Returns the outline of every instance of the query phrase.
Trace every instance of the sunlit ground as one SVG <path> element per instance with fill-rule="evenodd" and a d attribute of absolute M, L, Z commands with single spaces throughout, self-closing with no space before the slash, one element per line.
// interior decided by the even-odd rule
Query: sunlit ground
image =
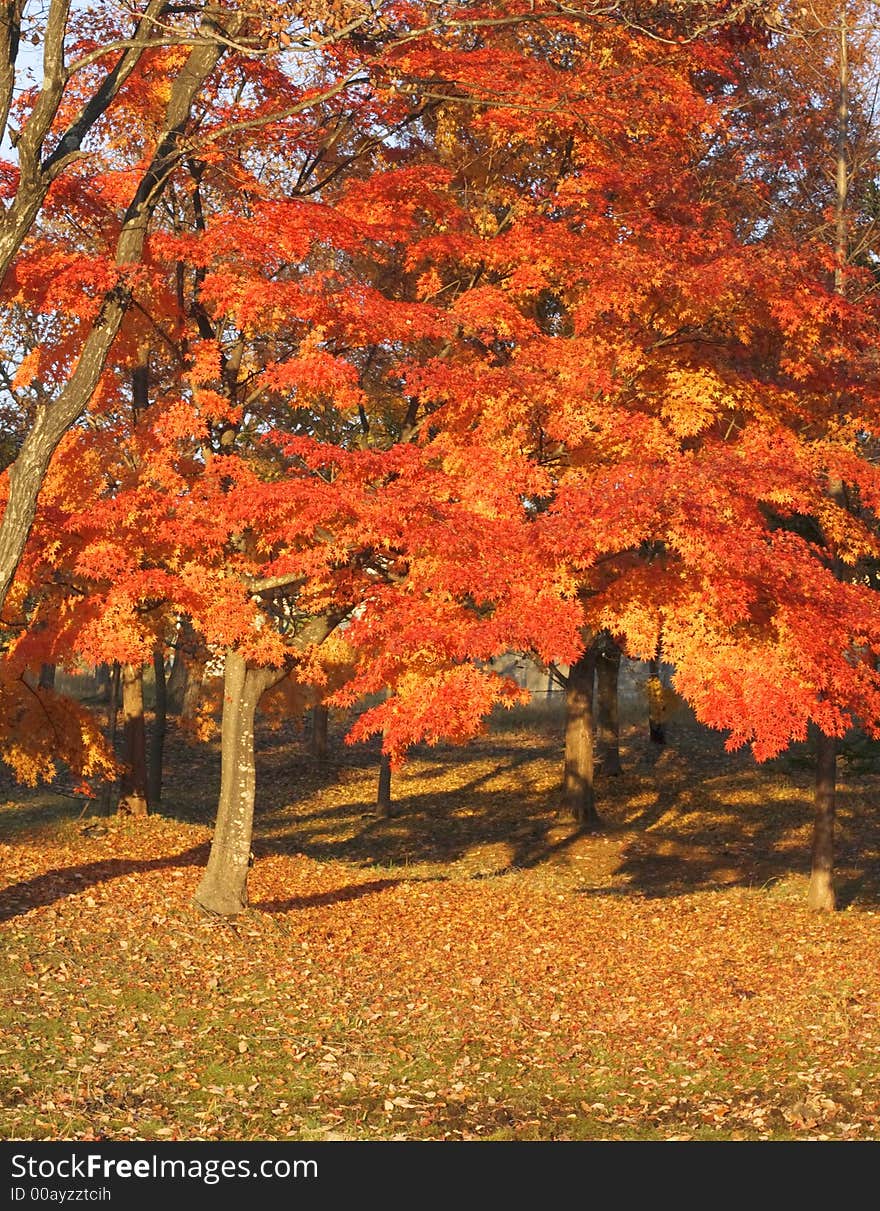
<path fill-rule="evenodd" d="M 818 917 L 804 911 L 811 811 L 809 762 L 800 753 L 760 768 L 681 716 L 669 722 L 670 745 L 658 750 L 632 722 L 624 738 L 624 776 L 600 782 L 601 830 L 579 835 L 558 813 L 558 719 L 535 709 L 500 720 L 493 734 L 465 750 L 421 750 L 394 782 L 394 817 L 373 816 L 377 754 L 336 744 L 325 767 L 315 768 L 298 733 L 262 735 L 251 913 L 230 924 L 204 918 L 190 904 L 206 851 L 217 772 L 217 752 L 174 745 L 163 814 L 141 823 L 79 816 L 82 805 L 50 794 L 14 795 L 1 811 L 3 888 L 0 892 L 4 1032 L 0 1057 L 0 1134 L 7 1138 L 787 1138 L 876 1138 L 880 1119 L 877 942 L 880 859 L 873 803 L 879 783 L 869 752 L 842 764 L 837 915 Z"/>

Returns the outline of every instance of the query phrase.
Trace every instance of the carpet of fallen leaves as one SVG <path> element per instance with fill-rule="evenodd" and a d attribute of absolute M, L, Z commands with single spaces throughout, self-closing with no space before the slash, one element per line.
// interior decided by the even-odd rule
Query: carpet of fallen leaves
<path fill-rule="evenodd" d="M 877 829 L 869 807 L 880 777 L 844 770 L 841 794 L 841 912 L 814 917 L 805 910 L 810 773 L 791 761 L 757 769 L 746 756 L 724 756 L 717 740 L 684 726 L 665 751 L 633 732 L 624 748 L 625 775 L 601 784 L 603 829 L 580 835 L 557 816 L 558 740 L 548 727 L 501 731 L 464 750 L 423 750 L 395 782 L 395 815 L 384 821 L 369 814 L 375 789 L 375 754 L 337 748 L 324 768 L 311 766 L 298 737 L 263 736 L 251 912 L 232 923 L 204 918 L 191 899 L 207 850 L 217 754 L 175 749 L 162 815 L 142 821 L 80 819 L 70 799 L 14 796 L 0 811 L 0 969 L 5 1007 L 0 1052 L 0 1135 L 4 1138 L 146 1139 L 491 1138 L 497 1139 L 736 1138 L 875 1139 L 880 1133 Z"/>

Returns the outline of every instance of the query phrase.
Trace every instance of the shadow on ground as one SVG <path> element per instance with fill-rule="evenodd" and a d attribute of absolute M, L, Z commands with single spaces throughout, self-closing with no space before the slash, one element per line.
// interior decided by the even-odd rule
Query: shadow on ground
<path fill-rule="evenodd" d="M 538 871 L 587 895 L 669 896 L 724 887 L 771 887 L 807 876 L 812 813 L 810 755 L 800 748 L 787 757 L 758 767 L 747 753 L 726 753 L 722 738 L 682 715 L 669 730 L 669 745 L 652 745 L 641 728 L 630 727 L 622 739 L 623 776 L 597 780 L 600 828 L 582 833 L 560 811 L 560 740 L 552 717 L 531 728 L 505 726 L 464 748 L 442 747 L 415 750 L 405 770 L 394 778 L 392 817 L 375 815 L 378 748 L 342 744 L 343 726 L 336 726 L 329 760 L 319 764 L 307 755 L 301 731 L 263 731 L 259 741 L 255 854 L 300 853 L 316 860 L 392 869 L 395 876 L 353 886 L 337 896 L 355 898 L 385 889 L 401 877 L 438 878 L 493 878 L 521 870 Z M 870 802 L 880 787 L 880 768 L 843 765 L 839 794 L 837 885 L 841 905 L 880 903 L 880 850 Z M 195 749 L 172 738 L 162 815 L 189 822 L 211 823 L 220 768 L 216 745 Z M 204 862 L 207 850 L 200 845 L 172 860 L 97 863 L 43 875 L 31 886 L 17 885 L 0 894 L 0 921 L 16 913 L 19 903 L 45 903 L 94 883 L 137 870 Z M 0 829 L 10 840 L 23 829 L 70 819 L 78 810 L 70 800 L 44 796 L 0 813 Z M 309 905 L 295 898 L 255 905 L 272 913 Z"/>
<path fill-rule="evenodd" d="M 79 893 L 94 885 L 130 874 L 200 865 L 206 863 L 209 847 L 204 843 L 171 856 L 140 860 L 108 859 L 66 868 L 53 869 L 35 877 L 15 883 L 0 891 L 0 923 L 36 908 L 47 906 L 66 896 Z"/>
<path fill-rule="evenodd" d="M 651 897 L 727 887 L 771 887 L 808 874 L 812 810 L 809 759 L 802 753 L 758 767 L 748 753 L 725 753 L 722 737 L 684 719 L 664 747 L 654 745 L 635 728 L 626 733 L 623 746 L 624 775 L 597 780 L 601 826 L 593 832 L 580 832 L 561 814 L 558 796 L 560 754 L 557 740 L 546 731 L 493 733 L 467 748 L 421 749 L 394 783 L 393 817 L 385 820 L 374 815 L 377 752 L 342 749 L 344 760 L 319 771 L 305 760 L 291 763 L 289 751 L 264 752 L 257 823 L 256 852 L 299 852 L 320 861 L 337 860 L 364 866 L 451 869 L 456 877 L 487 878 L 525 869 L 552 871 L 554 878 L 573 880 L 585 894 L 635 894 Z M 880 852 L 869 799 L 880 783 L 876 773 L 849 775 L 844 767 L 839 790 L 837 881 L 840 904 L 880 902 Z"/>

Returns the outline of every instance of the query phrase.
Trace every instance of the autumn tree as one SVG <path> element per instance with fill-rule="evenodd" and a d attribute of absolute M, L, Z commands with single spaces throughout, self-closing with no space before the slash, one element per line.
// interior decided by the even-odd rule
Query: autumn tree
<path fill-rule="evenodd" d="M 726 112 L 748 47 L 767 36 L 745 19 L 666 38 L 637 22 L 638 5 L 609 13 L 536 10 L 532 4 L 384 40 L 388 53 L 341 39 L 320 63 L 320 99 L 285 72 L 261 79 L 272 99 L 299 90 L 279 121 L 240 122 L 234 157 L 222 141 L 183 156 L 158 208 L 115 357 L 101 378 L 106 419 L 69 433 L 57 456 L 59 483 L 45 503 L 50 547 L 33 543 L 18 593 L 69 568 L 93 581 L 62 623 L 74 646 L 100 634 L 144 663 L 154 650 L 148 615 L 184 616 L 225 662 L 222 779 L 217 831 L 198 902 L 227 915 L 245 908 L 255 785 L 253 729 L 259 698 L 283 678 L 325 687 L 343 625 L 354 672 L 326 700 L 345 706 L 380 690 L 387 696 L 358 719 L 353 739 L 380 732 L 392 763 L 415 741 L 472 736 L 493 704 L 515 693 L 482 663 L 506 649 L 526 651 L 576 670 L 566 777 L 570 806 L 585 821 L 592 810 L 592 666 L 597 635 L 609 635 L 629 654 L 673 663 L 677 687 L 705 722 L 767 757 L 803 735 L 811 720 L 832 736 L 858 716 L 871 728 L 880 716 L 880 612 L 869 586 L 836 574 L 828 553 L 852 568 L 876 547 L 871 517 L 880 484 L 851 435 L 874 430 L 877 400 L 873 300 L 841 294 L 814 252 L 787 231 L 750 225 L 730 200 L 738 149 Z M 100 503 L 73 470 L 91 447 L 98 476 L 108 464 L 99 443 L 115 431 L 130 459 Z M 123 434 L 113 416 L 148 343 L 152 402 Z M 857 486 L 863 515 L 843 508 L 828 491 L 830 475 Z M 216 89 L 225 98 L 244 63 L 228 53 Z M 18 275 L 37 281 L 40 246 Z M 830 433 L 846 399 L 846 423 Z"/>
<path fill-rule="evenodd" d="M 171 7 L 157 0 L 104 6 L 100 16 L 60 0 L 43 7 L 16 0 L 0 24 L 0 133 L 7 133 L 17 156 L 4 166 L 2 187 L 5 205 L 0 226 L 0 272 L 8 308 L 18 306 L 17 259 L 47 206 L 63 211 L 71 192 L 100 176 L 104 199 L 113 198 L 114 245 L 101 263 L 80 262 L 82 292 L 76 306 L 64 313 L 68 342 L 50 390 L 16 399 L 16 453 L 8 469 L 9 488 L 0 531 L 0 605 L 4 601 L 28 536 L 45 471 L 62 436 L 89 405 L 130 305 L 152 216 L 182 163 L 196 155 L 230 155 L 225 136 L 285 120 L 356 83 L 363 62 L 382 56 L 386 43 L 411 36 L 411 26 L 395 24 L 356 0 L 339 3 L 277 3 L 264 13 L 235 3 L 210 2 Z M 239 67 L 238 88 L 228 92 L 209 86 L 224 55 Z M 40 47 L 39 86 L 31 85 L 21 47 L 27 41 Z M 348 50 L 336 57 L 334 45 L 344 35 Z M 72 271 L 77 245 L 74 241 L 64 268 Z M 283 87 L 273 91 L 272 72 Z"/>
<path fill-rule="evenodd" d="M 332 197 L 340 166 L 354 164 L 364 129 L 343 116 L 352 99 L 340 94 L 339 104 L 313 108 L 293 131 L 290 122 L 242 153 L 238 173 L 208 161 L 188 161 L 183 190 L 171 195 L 146 249 L 144 273 L 86 427 L 72 429 L 59 449 L 20 583 L 22 594 L 41 582 L 46 590 L 42 643 L 141 667 L 172 616 L 187 616 L 214 650 L 225 650 L 223 771 L 215 854 L 198 898 L 213 911 L 239 911 L 244 903 L 253 794 L 253 716 L 261 693 L 292 671 L 325 682 L 327 662 L 315 651 L 400 562 L 389 547 L 384 499 L 376 487 L 399 482 L 410 526 L 418 522 L 437 476 L 424 478 L 418 450 L 405 463 L 383 461 L 398 435 L 408 436 L 409 405 L 396 382 L 397 342 L 408 347 L 437 333 L 433 310 L 394 297 L 400 253 L 413 222 L 430 223 L 430 196 L 415 192 L 413 170 L 377 167 L 371 186 L 351 170 L 346 191 Z M 383 108 L 384 127 L 368 108 L 369 151 L 419 116 L 410 99 L 396 96 Z M 137 403 L 133 369 L 142 366 L 145 342 L 151 343 L 147 400 Z M 326 446 L 339 458 L 365 458 L 329 475 L 319 451 Z M 52 609 L 51 590 L 62 583 L 74 590 L 69 610 Z M 278 158 L 267 172 L 268 155 L 276 145 Z M 92 221 L 96 242 L 105 224 Z M 434 557 L 423 534 L 424 559 Z M 35 278 L 41 253 L 30 261 Z"/>
<path fill-rule="evenodd" d="M 676 684 L 708 724 L 731 730 L 731 745 L 751 741 L 759 758 L 777 752 L 814 722 L 831 735 L 856 717 L 874 727 L 878 687 L 869 654 L 876 642 L 877 606 L 862 584 L 841 585 L 797 519 L 811 517 L 826 534 L 836 529 L 837 557 L 856 564 L 876 547 L 870 518 L 849 516 L 827 493 L 828 477 L 842 462 L 868 510 L 876 492 L 874 466 L 827 420 L 845 398 L 850 432 L 874 430 L 878 380 L 870 352 L 876 319 L 871 298 L 844 299 L 813 245 L 803 246 L 784 228 L 763 232 L 731 205 L 731 163 L 748 152 L 733 145 L 726 114 L 746 44 L 766 45 L 766 30 L 744 26 L 658 56 L 656 46 L 613 21 L 587 43 L 577 23 L 552 34 L 521 29 L 462 58 L 453 77 L 437 57 L 421 68 L 443 105 L 437 116 L 439 154 L 459 163 L 461 215 L 433 243 L 413 246 L 412 259 L 423 255 L 425 296 L 439 298 L 458 324 L 456 340 L 431 361 L 407 368 L 408 383 L 435 427 L 446 426 L 462 444 L 486 440 L 509 469 L 524 452 L 535 469 L 533 543 L 514 574 L 534 580 L 544 551 L 545 577 L 572 606 L 582 655 L 602 629 L 648 660 L 660 653 L 676 667 Z M 577 776 L 588 787 L 591 756 L 585 743 Z M 479 73 L 492 71 L 492 103 Z"/>
<path fill-rule="evenodd" d="M 880 146 L 875 120 L 877 27 L 872 5 L 855 1 L 782 6 L 768 14 L 769 52 L 750 65 L 751 91 L 738 97 L 737 116 L 758 147 L 748 164 L 748 177 L 760 185 L 741 214 L 753 228 L 793 231 L 815 260 L 815 270 L 841 299 L 863 302 L 875 291 L 877 216 L 873 199 Z M 854 369 L 845 365 L 849 350 L 838 351 L 837 379 L 822 384 L 827 402 L 806 431 L 801 416 L 795 419 L 801 440 L 817 445 L 817 472 L 823 476 L 827 494 L 837 507 L 876 531 L 876 516 L 860 485 L 821 463 L 821 450 L 834 449 L 870 460 L 875 422 L 861 392 L 851 390 L 860 375 L 870 382 L 876 368 L 857 355 Z M 836 750 L 840 733 L 815 730 L 817 757 L 816 810 L 809 903 L 814 908 L 834 908 L 832 879 Z M 877 555 L 864 539 L 857 554 L 852 548 L 854 530 L 834 519 L 827 515 L 797 522 L 824 551 L 827 564 L 838 577 L 867 584 Z"/>

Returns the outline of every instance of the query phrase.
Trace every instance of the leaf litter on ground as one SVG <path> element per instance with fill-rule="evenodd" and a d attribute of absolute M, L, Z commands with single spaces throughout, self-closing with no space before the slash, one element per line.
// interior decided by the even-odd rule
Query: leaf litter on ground
<path fill-rule="evenodd" d="M 601 784 L 603 828 L 580 834 L 557 813 L 558 756 L 555 738 L 525 731 L 491 735 L 466 749 L 422 750 L 395 781 L 395 812 L 389 821 L 370 816 L 375 785 L 375 755 L 342 750 L 338 761 L 318 771 L 289 742 L 264 744 L 249 913 L 228 923 L 200 916 L 191 903 L 210 840 L 210 770 L 173 817 L 103 821 L 100 832 L 45 805 L 18 826 L 13 804 L 2 809 L 1 979 L 7 1004 L 0 1046 L 0 1133 L 4 1138 L 255 1139 L 316 1138 L 876 1138 L 880 1121 L 877 943 L 877 851 L 868 804 L 878 779 L 864 772 L 841 788 L 843 912 L 811 917 L 803 907 L 810 808 L 808 774 L 780 763 L 765 767 L 722 754 L 714 736 L 684 728 L 677 747 L 658 757 L 634 735 L 625 748 L 627 774 Z M 184 754 L 177 753 L 164 809 L 173 814 Z"/>

